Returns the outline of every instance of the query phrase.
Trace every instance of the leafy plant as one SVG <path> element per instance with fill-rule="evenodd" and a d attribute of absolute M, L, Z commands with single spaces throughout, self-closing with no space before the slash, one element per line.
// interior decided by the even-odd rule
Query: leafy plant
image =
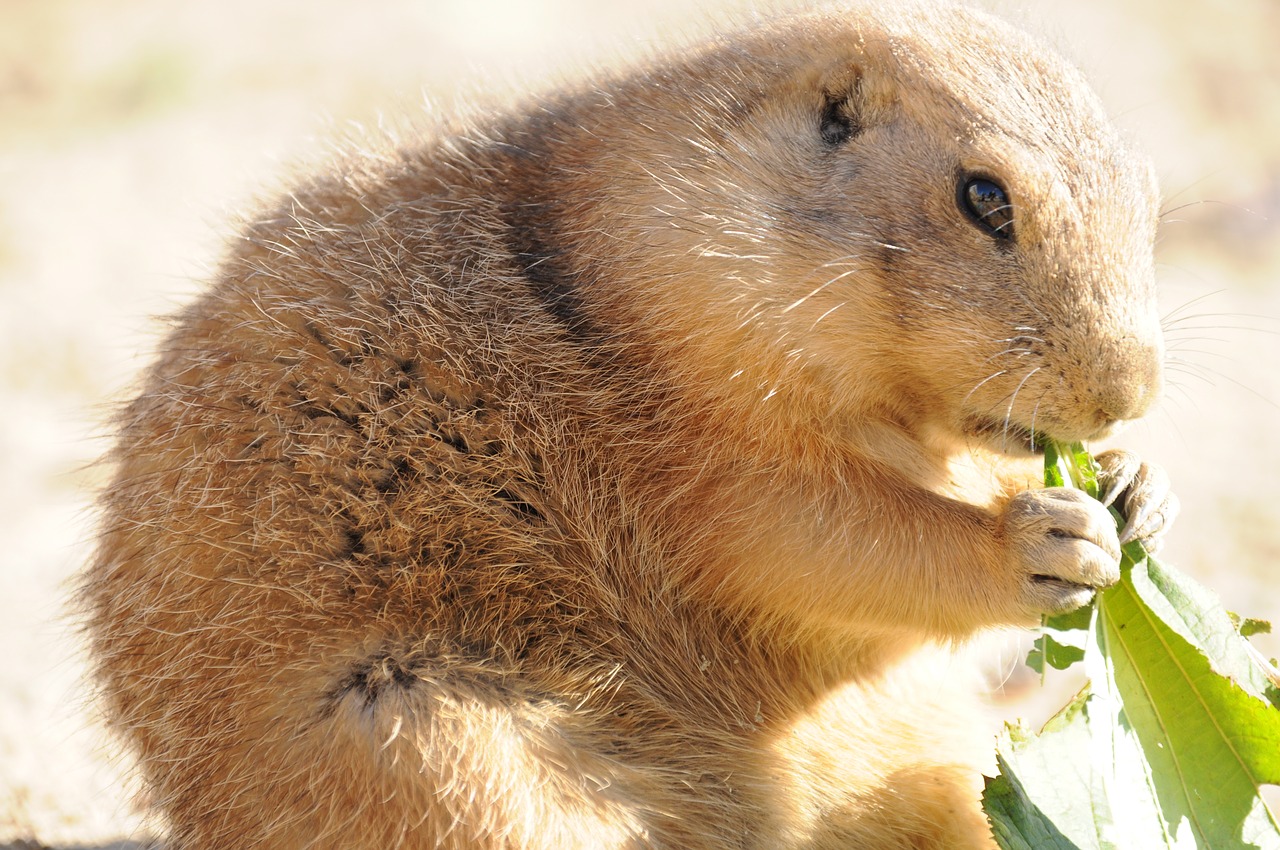
<path fill-rule="evenodd" d="M 1083 663 L 1089 682 L 1037 735 L 1019 725 L 1007 726 L 996 750 L 1000 776 L 989 778 L 982 799 L 997 842 L 1003 850 L 1140 850 L 1169 848 L 1280 850 L 1280 827 L 1258 794 L 1260 785 L 1280 783 L 1280 694 L 1273 671 L 1247 641 L 1247 636 L 1269 628 L 1259 620 L 1240 620 L 1227 612 L 1210 591 L 1151 557 L 1138 542 L 1124 546 L 1119 583 L 1098 593 L 1092 605 L 1060 617 L 1047 618 L 1028 663 L 1039 671 Z M 1097 466 L 1080 444 L 1046 446 L 1046 486 L 1074 486 L 1098 497 Z M 1118 525 L 1124 520 L 1113 508 Z"/>

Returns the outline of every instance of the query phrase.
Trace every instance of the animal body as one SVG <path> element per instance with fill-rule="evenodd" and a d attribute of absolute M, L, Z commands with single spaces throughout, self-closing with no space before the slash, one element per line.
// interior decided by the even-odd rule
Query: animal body
<path fill-rule="evenodd" d="M 950 651 L 977 631 L 1076 607 L 1117 576 L 1117 534 L 1104 508 L 1069 491 L 1037 488 L 1036 438 L 1101 439 L 1144 412 L 1159 394 L 1162 350 L 1151 266 L 1158 194 L 1148 164 L 1116 133 L 1078 72 L 1033 39 L 982 13 L 945 5 L 858 6 L 782 19 L 442 127 L 400 147 L 338 161 L 246 224 L 208 291 L 179 315 L 138 397 L 122 412 L 99 549 L 81 590 L 97 678 L 110 719 L 133 751 L 172 848 L 981 848 L 991 841 L 975 799 L 988 749 L 969 679 Z M 1112 454 L 1107 474 L 1142 519 L 1131 532 L 1153 539 L 1173 505 L 1159 474 Z"/>

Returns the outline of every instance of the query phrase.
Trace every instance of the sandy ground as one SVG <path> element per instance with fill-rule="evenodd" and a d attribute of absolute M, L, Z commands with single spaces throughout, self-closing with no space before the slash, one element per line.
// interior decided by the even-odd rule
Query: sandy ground
<path fill-rule="evenodd" d="M 0 409 L 0 653 L 0 848 L 139 848 L 148 831 L 128 802 L 127 763 L 112 754 L 90 708 L 73 626 L 64 615 L 68 583 L 86 557 L 91 536 L 90 493 L 104 473 L 91 462 L 102 450 L 100 421 L 111 402 L 124 398 L 158 328 L 151 318 L 187 300 L 216 259 L 226 219 L 261 191 L 278 185 L 291 164 L 315 155 L 350 122 L 376 126 L 382 116 L 420 109 L 424 92 L 442 109 L 476 89 L 537 84 L 711 26 L 736 4 L 663 1 L 615 8 L 594 0 L 345 3 L 340 0 L 236 0 L 178 3 L 162 0 L 0 0 Z M 1172 384 L 1163 408 L 1124 440 L 1170 469 L 1185 506 L 1165 559 L 1204 578 L 1238 611 L 1280 619 L 1280 515 L 1273 481 L 1280 464 L 1280 57 L 1280 7 L 1270 0 L 1184 0 L 1175 6 L 1156 0 L 1043 2 L 998 7 L 1049 36 L 1085 67 L 1119 120 L 1154 154 L 1169 197 L 1160 255 L 1170 329 Z M 1280 642 L 1267 637 L 1264 650 L 1280 655 Z"/>

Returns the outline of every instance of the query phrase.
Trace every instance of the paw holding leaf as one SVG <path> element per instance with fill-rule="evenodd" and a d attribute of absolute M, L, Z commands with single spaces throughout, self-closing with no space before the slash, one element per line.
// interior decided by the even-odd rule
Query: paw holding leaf
<path fill-rule="evenodd" d="M 1100 469 L 1098 480 L 1102 504 L 1115 507 L 1127 521 L 1119 533 L 1119 540 L 1122 545 L 1135 540 L 1140 541 L 1147 552 L 1153 554 L 1159 550 L 1165 534 L 1179 511 L 1179 501 L 1171 491 L 1168 477 L 1162 468 L 1142 461 L 1136 454 L 1122 450 L 1112 450 L 1099 455 L 1096 459 Z"/>
<path fill-rule="evenodd" d="M 1138 540 L 1150 552 L 1155 552 L 1178 510 L 1178 501 L 1170 489 L 1168 478 L 1160 467 L 1145 463 L 1129 451 L 1115 450 L 1098 456 L 1099 499 L 1072 487 L 1050 487 L 1018 493 L 1007 505 L 1001 523 L 1007 555 L 1020 579 L 1019 601 L 1029 615 L 1064 613 L 1088 603 L 1096 590 L 1107 587 L 1119 580 L 1120 546 Z M 1108 508 L 1114 506 L 1125 520 L 1121 529 Z"/>
<path fill-rule="evenodd" d="M 1007 555 L 1020 579 L 1019 602 L 1029 617 L 1069 611 L 1087 603 L 1097 589 L 1109 586 L 1119 579 L 1120 546 L 1114 520 L 1104 505 L 1081 491 L 1061 486 L 1020 492 L 1007 505 L 1001 522 Z"/>

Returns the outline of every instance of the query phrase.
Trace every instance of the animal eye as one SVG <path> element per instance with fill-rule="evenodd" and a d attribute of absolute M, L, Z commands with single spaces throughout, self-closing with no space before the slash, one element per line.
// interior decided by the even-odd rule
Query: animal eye
<path fill-rule="evenodd" d="M 960 207 L 973 218 L 975 222 L 994 236 L 1005 239 L 1013 238 L 1013 208 L 1003 187 L 989 179 L 981 178 L 971 178 L 961 184 L 959 196 Z"/>

